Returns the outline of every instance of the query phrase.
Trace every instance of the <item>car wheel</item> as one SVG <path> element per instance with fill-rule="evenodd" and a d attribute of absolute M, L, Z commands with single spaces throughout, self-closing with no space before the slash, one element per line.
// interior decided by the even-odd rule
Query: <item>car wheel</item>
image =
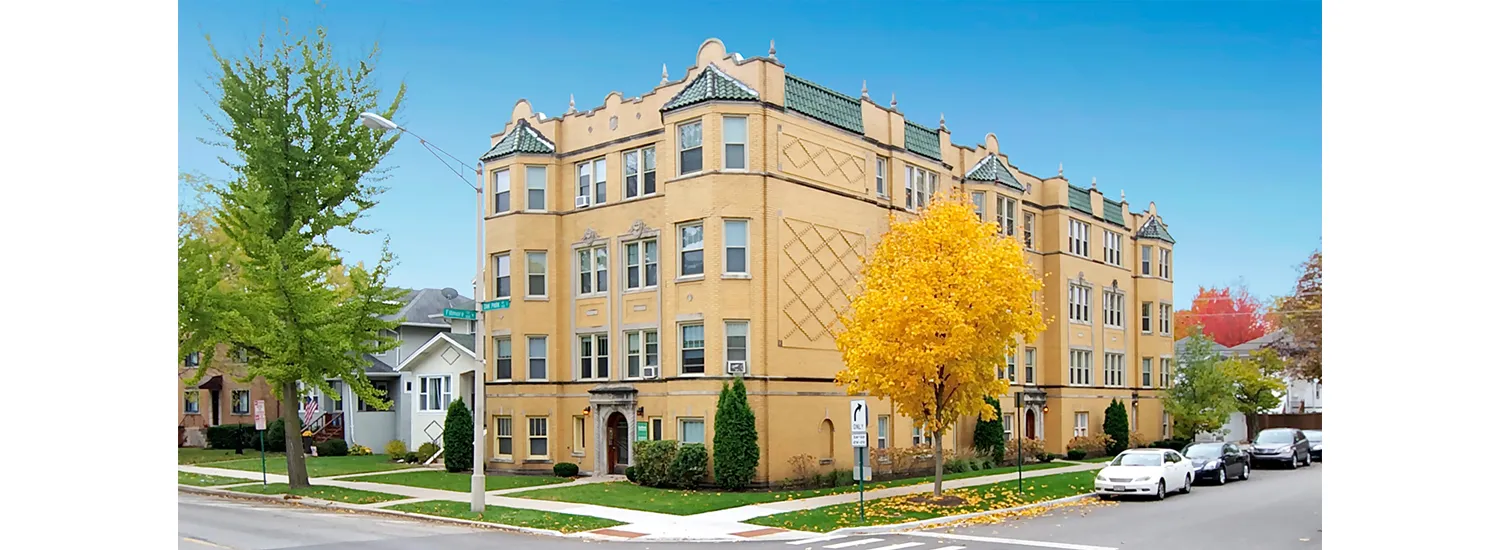
<path fill-rule="evenodd" d="M 1294 470 L 1298 468 L 1299 462 L 1295 453 L 1290 462 L 1290 469 Z"/>
<path fill-rule="evenodd" d="M 1182 491 L 1183 494 L 1187 494 L 1190 493 L 1193 482 L 1193 477 L 1191 474 L 1185 478 L 1185 482 Z"/>
<path fill-rule="evenodd" d="M 1159 479 L 1158 484 L 1157 491 L 1155 496 L 1156 500 L 1161 500 L 1165 499 L 1166 495 L 1166 491 L 1164 479 Z"/>
<path fill-rule="evenodd" d="M 1248 462 L 1244 464 L 1240 478 L 1242 481 L 1250 479 L 1251 469 L 1251 464 Z"/>
<path fill-rule="evenodd" d="M 1222 485 L 1226 484 L 1228 480 L 1225 467 L 1221 467 L 1217 472 L 1217 476 L 1216 485 Z"/>

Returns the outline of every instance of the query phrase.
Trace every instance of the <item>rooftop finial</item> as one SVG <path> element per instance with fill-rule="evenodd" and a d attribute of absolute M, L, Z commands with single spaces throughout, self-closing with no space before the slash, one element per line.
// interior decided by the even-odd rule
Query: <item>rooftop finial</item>
<path fill-rule="evenodd" d="M 570 99 L 569 104 L 568 113 L 574 113 L 576 112 L 574 96 L 573 94 L 570 94 Z"/>
<path fill-rule="evenodd" d="M 774 39 L 770 40 L 769 56 L 772 60 L 776 58 L 776 50 L 775 46 Z"/>
<path fill-rule="evenodd" d="M 945 115 L 940 111 L 940 117 L 939 130 L 947 130 L 945 120 Z"/>
<path fill-rule="evenodd" d="M 897 106 L 896 94 L 893 91 L 892 96 L 892 98 L 890 103 L 890 107 L 894 110 Z"/>
<path fill-rule="evenodd" d="M 1124 190 L 1122 188 L 1120 195 L 1120 200 L 1122 203 L 1126 201 L 1126 195 Z"/>
<path fill-rule="evenodd" d="M 1093 177 L 1092 179 L 1091 177 L 1091 189 L 1096 190 L 1097 190 L 1097 177 Z"/>
<path fill-rule="evenodd" d="M 667 66 L 664 62 L 662 67 L 662 71 L 661 78 L 662 76 L 661 84 L 666 84 L 669 80 Z"/>
<path fill-rule="evenodd" d="M 1059 161 L 1058 177 L 1063 177 L 1064 173 L 1063 164 L 1063 162 Z"/>
<path fill-rule="evenodd" d="M 867 81 L 862 80 L 862 84 L 861 95 L 862 99 L 869 99 L 869 97 L 867 85 Z"/>

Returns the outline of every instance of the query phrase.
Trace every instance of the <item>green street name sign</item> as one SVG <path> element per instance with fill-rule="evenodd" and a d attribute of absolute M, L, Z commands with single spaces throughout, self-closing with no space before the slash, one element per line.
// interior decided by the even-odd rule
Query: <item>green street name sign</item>
<path fill-rule="evenodd" d="M 449 308 L 445 308 L 442 315 L 446 318 L 473 320 L 477 320 L 477 312 L 472 310 L 464 310 Z"/>
<path fill-rule="evenodd" d="M 500 299 L 498 300 L 487 301 L 481 303 L 481 309 L 484 311 L 488 311 L 502 309 L 510 309 L 510 299 Z"/>

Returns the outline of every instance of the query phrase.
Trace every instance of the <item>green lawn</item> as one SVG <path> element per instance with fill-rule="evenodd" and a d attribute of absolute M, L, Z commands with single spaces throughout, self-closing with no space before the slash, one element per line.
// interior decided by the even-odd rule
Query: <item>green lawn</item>
<path fill-rule="evenodd" d="M 1024 494 L 1018 494 L 1014 481 L 966 488 L 945 490 L 943 494 L 959 497 L 964 503 L 955 506 L 937 507 L 919 501 L 929 493 L 872 500 L 865 503 L 866 521 L 859 522 L 859 503 L 843 504 L 814 509 L 777 514 L 746 520 L 751 524 L 815 532 L 827 532 L 840 528 L 865 525 L 884 525 L 999 509 L 1092 492 L 1095 471 L 1085 471 L 1026 478 Z"/>
<path fill-rule="evenodd" d="M 329 486 L 315 486 L 294 491 L 289 490 L 288 484 L 283 483 L 272 483 L 264 486 L 257 484 L 233 488 L 229 490 L 238 492 L 275 495 L 280 494 L 288 494 L 337 502 L 356 504 L 367 504 L 405 499 L 409 497 L 391 494 Z"/>
<path fill-rule="evenodd" d="M 371 475 L 344 479 L 354 481 L 392 484 L 461 492 L 468 492 L 471 487 L 471 473 L 452 473 L 441 470 L 422 470 Z M 489 475 L 486 479 L 486 491 L 547 485 L 570 481 L 569 479 L 550 476 L 511 476 Z"/>
<path fill-rule="evenodd" d="M 1103 463 L 1111 461 L 1116 457 L 1112 456 L 1108 456 L 1106 457 L 1099 457 L 1087 459 L 1080 461 L 1086 463 Z"/>
<path fill-rule="evenodd" d="M 260 456 L 259 450 L 245 450 L 244 454 L 238 455 L 232 450 L 197 448 L 179 448 L 179 464 L 202 464 L 212 462 L 247 459 L 253 457 L 258 461 Z M 267 453 L 267 460 L 280 459 L 284 453 Z"/>
<path fill-rule="evenodd" d="M 255 480 L 252 480 L 191 473 L 187 472 L 179 472 L 179 484 L 205 487 L 226 485 L 240 483 L 247 483 Z"/>
<path fill-rule="evenodd" d="M 776 501 L 783 501 L 858 491 L 858 486 L 800 490 L 729 492 L 702 490 L 689 491 L 644 487 L 628 482 L 611 482 L 582 485 L 572 487 L 542 489 L 511 494 L 507 496 L 598 505 L 677 515 L 687 515 Z M 866 485 L 866 490 L 903 486 L 932 482 L 932 476 L 870 483 Z M 1015 472 L 1014 467 L 946 474 L 943 479 L 950 480 Z M 1045 469 L 1068 466 L 1062 462 L 1024 465 L 1023 471 Z"/>
<path fill-rule="evenodd" d="M 450 501 L 425 501 L 391 506 L 388 509 L 522 527 L 546 529 L 567 533 L 579 532 L 622 525 L 621 522 L 601 518 L 551 512 L 520 509 L 489 505 L 481 515 L 471 512 L 469 503 Z"/>
<path fill-rule="evenodd" d="M 366 455 L 362 456 L 318 457 L 306 456 L 308 475 L 313 478 L 360 473 L 385 471 L 409 468 L 410 464 L 391 462 L 386 455 Z M 211 463 L 204 466 L 257 472 L 261 471 L 261 459 L 258 457 Z M 277 474 L 286 474 L 286 461 L 283 456 L 273 460 L 268 457 L 266 463 L 267 472 Z"/>

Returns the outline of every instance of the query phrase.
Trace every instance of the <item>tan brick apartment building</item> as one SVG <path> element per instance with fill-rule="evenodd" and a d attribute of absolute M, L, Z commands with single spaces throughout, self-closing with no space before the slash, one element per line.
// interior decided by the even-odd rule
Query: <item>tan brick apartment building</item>
<path fill-rule="evenodd" d="M 976 147 L 953 143 L 941 120 L 936 129 L 906 119 L 896 106 L 843 95 L 788 72 L 774 55 L 744 59 L 710 38 L 683 79 L 662 82 L 640 98 L 611 92 L 597 108 L 547 117 L 522 99 L 482 160 L 486 183 L 486 280 L 480 300 L 511 299 L 511 308 L 484 312 L 481 333 L 488 335 L 485 368 L 491 470 L 543 470 L 560 461 L 577 462 L 584 471 L 622 470 L 637 437 L 711 443 L 717 392 L 731 374 L 744 374 L 761 439 L 760 482 L 788 477 L 788 458 L 801 453 L 824 459 L 824 468 L 852 468 L 847 416 L 849 395 L 832 380 L 842 363 L 833 343 L 838 314 L 849 304 L 859 266 L 895 216 L 911 216 L 941 189 L 958 189 L 974 200 L 979 214 L 1026 244 L 1031 262 L 1044 277 L 1043 302 L 1050 329 L 1001 370 L 1027 392 L 1022 411 L 1005 397 L 1005 421 L 1059 453 L 1075 433 L 1099 433 L 1110 397 L 1124 400 L 1139 433 L 1160 439 L 1164 422 L 1158 391 L 1171 367 L 1171 238 L 1153 203 L 1138 213 L 1092 189 L 1072 186 L 1062 175 L 1038 178 L 1012 165 L 991 133 Z M 909 446 L 926 438 L 888 402 L 871 400 L 870 446 Z M 971 445 L 973 418 L 956 428 L 948 444 Z"/>

